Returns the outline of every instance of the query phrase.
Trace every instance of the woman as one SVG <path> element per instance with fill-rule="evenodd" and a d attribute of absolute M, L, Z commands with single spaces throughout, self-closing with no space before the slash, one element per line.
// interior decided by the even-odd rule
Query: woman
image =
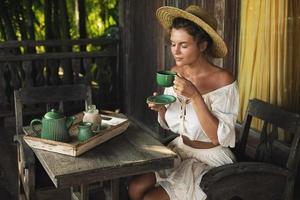
<path fill-rule="evenodd" d="M 235 134 L 234 127 L 238 112 L 239 100 L 236 83 L 233 77 L 230 73 L 223 69 L 214 65 L 208 61 L 207 56 L 218 57 L 224 57 L 227 52 L 227 48 L 222 38 L 217 34 L 216 29 L 217 24 L 215 19 L 207 14 L 203 9 L 197 6 L 191 6 L 184 10 L 173 7 L 164 6 L 158 9 L 156 15 L 162 26 L 170 31 L 171 51 L 177 65 L 170 70 L 177 72 L 174 82 L 174 86 L 165 89 L 165 94 L 173 95 L 177 97 L 176 102 L 166 106 L 149 103 L 148 106 L 153 110 L 158 112 L 158 121 L 163 128 L 181 134 L 168 145 L 172 150 L 176 152 L 179 158 L 175 162 L 175 168 L 141 175 L 133 178 L 129 185 L 129 195 L 132 200 L 138 200 L 142 199 L 153 200 L 195 200 L 205 199 L 206 195 L 201 189 L 199 185 L 202 177 L 208 170 L 214 167 L 234 162 L 235 159 L 228 147 L 234 147 L 235 143 Z"/>

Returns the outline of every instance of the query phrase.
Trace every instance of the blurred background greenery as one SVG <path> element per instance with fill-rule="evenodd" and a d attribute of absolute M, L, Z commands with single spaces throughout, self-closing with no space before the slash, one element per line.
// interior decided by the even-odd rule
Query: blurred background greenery
<path fill-rule="evenodd" d="M 117 37 L 118 11 L 117 0 L 0 0 L 0 41 L 15 40 L 41 40 L 64 39 L 97 38 L 100 37 Z M 36 49 L 39 51 L 45 51 L 42 49 Z"/>

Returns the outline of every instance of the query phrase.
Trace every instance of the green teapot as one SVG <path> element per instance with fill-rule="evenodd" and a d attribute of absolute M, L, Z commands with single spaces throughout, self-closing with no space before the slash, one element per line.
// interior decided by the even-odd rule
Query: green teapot
<path fill-rule="evenodd" d="M 36 133 L 39 133 L 38 129 L 37 131 L 35 124 L 36 125 L 40 123 L 42 125 L 41 132 L 41 138 L 46 139 L 52 140 L 56 141 L 67 142 L 70 140 L 70 136 L 68 131 L 75 119 L 75 117 L 67 117 L 60 113 L 56 110 L 55 109 L 51 109 L 51 111 L 46 113 L 43 117 L 42 120 L 38 119 L 34 119 L 30 122 L 30 126 L 32 130 Z"/>

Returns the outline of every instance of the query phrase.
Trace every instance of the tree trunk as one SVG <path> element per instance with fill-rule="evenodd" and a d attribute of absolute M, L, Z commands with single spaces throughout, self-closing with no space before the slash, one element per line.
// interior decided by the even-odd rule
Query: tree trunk
<path fill-rule="evenodd" d="M 46 40 L 50 40 L 53 39 L 52 24 L 52 0 L 45 0 L 44 7 L 45 24 L 45 38 Z M 52 48 L 50 47 L 46 47 L 46 51 L 49 52 L 53 51 L 52 50 Z"/>
<path fill-rule="evenodd" d="M 34 23 L 34 17 L 35 19 L 34 13 L 32 9 L 33 2 L 31 1 L 33 0 L 25 0 L 24 4 L 25 8 L 26 24 L 29 35 L 29 39 L 31 40 L 35 40 L 35 36 Z"/>
<path fill-rule="evenodd" d="M 59 26 L 61 18 L 59 11 L 59 1 L 61 0 L 53 0 L 52 3 L 52 28 L 53 34 L 55 39 L 59 39 L 61 38 L 60 31 L 60 26 Z"/>
<path fill-rule="evenodd" d="M 27 34 L 27 32 L 25 24 L 25 19 L 23 10 L 24 6 L 23 5 L 23 1 L 21 0 L 18 2 L 14 1 L 10 1 L 10 8 L 9 10 L 13 13 L 15 21 L 15 23 L 19 28 L 19 29 L 21 36 L 21 40 L 26 40 L 28 39 Z M 27 50 L 25 47 L 25 51 L 27 52 Z"/>
<path fill-rule="evenodd" d="M 70 26 L 69 19 L 67 11 L 66 2 L 65 0 L 61 0 L 58 2 L 59 10 L 58 8 L 59 12 L 60 19 L 58 25 L 60 28 L 60 38 L 65 39 L 70 39 Z M 63 46 L 62 49 L 64 51 L 71 51 L 71 48 L 68 46 Z"/>
<path fill-rule="evenodd" d="M 4 40 L 5 42 L 7 39 L 4 26 L 3 25 L 1 18 L 1 15 L 0 18 L 0 39 Z"/>
<path fill-rule="evenodd" d="M 60 0 L 59 3 L 59 12 L 61 17 L 59 21 L 60 23 L 60 34 L 62 39 L 70 39 L 70 34 L 69 29 L 70 31 L 70 25 L 67 11 L 66 2 L 65 0 Z M 60 63 L 64 71 L 63 80 L 62 80 L 64 84 L 70 84 L 72 81 L 73 75 L 70 61 L 69 59 L 65 59 Z M 71 47 L 69 46 L 63 46 L 62 49 L 64 51 L 72 51 Z"/>
<path fill-rule="evenodd" d="M 79 37 L 81 38 L 85 38 L 87 37 L 86 24 L 86 13 L 85 4 L 85 0 L 78 0 L 78 4 L 79 20 Z M 80 51 L 86 51 L 86 47 L 87 46 L 84 45 L 80 46 Z"/>
<path fill-rule="evenodd" d="M 35 18 L 32 8 L 32 4 L 33 6 L 32 0 L 22 0 L 24 1 L 23 4 L 24 9 L 23 13 L 25 24 L 25 25 L 27 32 L 28 35 L 27 36 L 29 40 L 35 40 L 34 20 L 34 16 Z M 27 50 L 28 53 L 35 53 L 36 51 L 37 50 L 33 47 L 29 47 Z"/>
<path fill-rule="evenodd" d="M 59 5 L 60 21 L 59 19 L 61 31 L 59 32 L 61 33 L 60 35 L 62 39 L 70 39 L 70 31 L 69 33 L 70 27 L 69 20 L 67 11 L 66 2 L 65 0 L 61 0 L 59 1 Z"/>
<path fill-rule="evenodd" d="M 8 8 L 4 1 L 0 0 L 0 16 L 2 20 L 3 26 L 4 24 L 4 29 L 6 33 L 7 39 L 10 40 L 17 40 L 16 33 L 15 35 L 15 30 L 14 30 L 12 22 L 8 12 Z"/>

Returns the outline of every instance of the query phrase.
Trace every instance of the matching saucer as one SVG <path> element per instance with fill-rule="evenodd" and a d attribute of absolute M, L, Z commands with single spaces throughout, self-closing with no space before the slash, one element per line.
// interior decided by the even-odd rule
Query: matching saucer
<path fill-rule="evenodd" d="M 151 96 L 147 98 L 147 103 L 151 103 L 165 105 L 170 104 L 176 101 L 176 97 L 175 97 L 172 95 L 158 95 L 156 96 Z"/>

